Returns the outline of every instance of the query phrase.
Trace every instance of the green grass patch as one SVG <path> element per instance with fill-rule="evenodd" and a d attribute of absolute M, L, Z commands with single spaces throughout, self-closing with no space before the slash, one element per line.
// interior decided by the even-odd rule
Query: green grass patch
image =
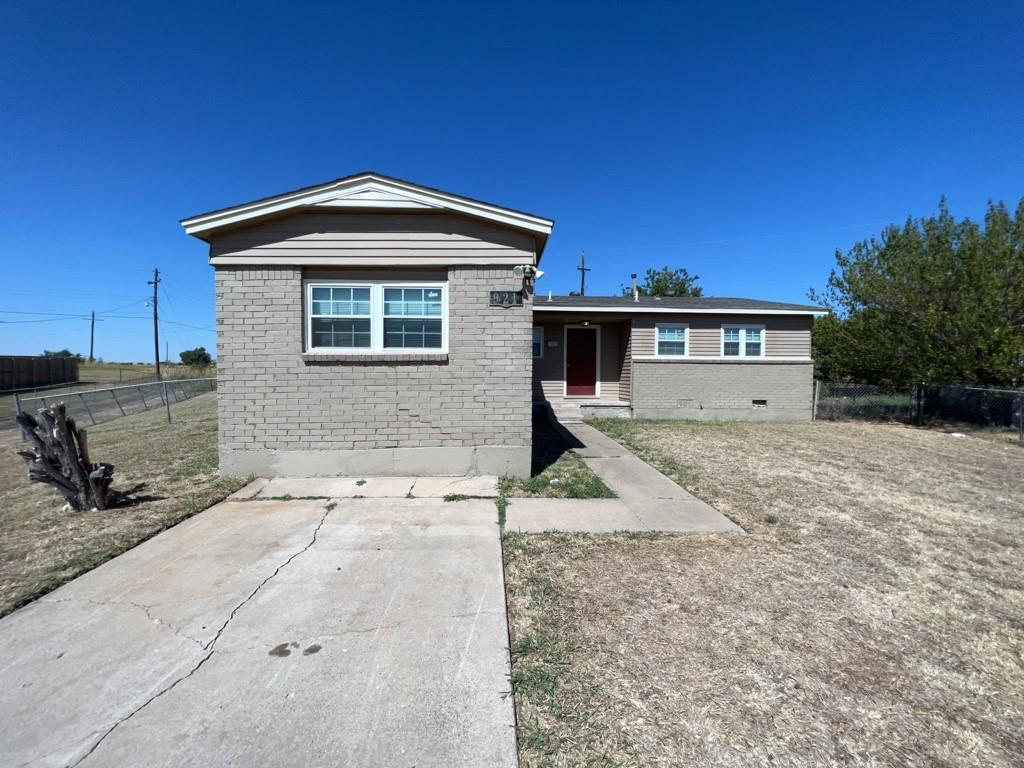
<path fill-rule="evenodd" d="M 525 479 L 508 477 L 502 478 L 499 484 L 499 491 L 503 496 L 516 497 L 574 498 L 579 499 L 602 498 L 614 498 L 615 494 L 585 463 L 579 456 L 571 452 L 566 452 L 537 475 Z"/>

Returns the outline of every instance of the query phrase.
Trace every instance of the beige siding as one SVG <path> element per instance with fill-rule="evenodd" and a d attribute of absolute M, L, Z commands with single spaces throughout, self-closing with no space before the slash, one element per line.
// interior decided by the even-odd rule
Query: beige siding
<path fill-rule="evenodd" d="M 533 388 L 535 397 L 542 397 L 546 399 L 562 397 L 564 392 L 563 385 L 563 327 L 561 323 L 533 323 L 544 328 L 544 346 L 543 357 L 533 359 Z M 556 341 L 556 346 L 549 346 L 549 341 Z"/>
<path fill-rule="evenodd" d="M 765 326 L 765 356 L 769 358 L 778 357 L 811 357 L 811 328 L 812 320 L 810 316 L 732 315 L 697 315 L 678 314 L 662 316 L 646 316 L 633 319 L 632 355 L 636 357 L 655 356 L 655 324 L 659 322 L 672 323 L 685 323 L 689 325 L 689 354 L 694 357 L 718 357 L 721 353 L 721 327 L 727 324 L 748 324 Z"/>
<path fill-rule="evenodd" d="M 364 260 L 380 258 L 383 266 L 397 257 L 443 257 L 446 263 L 466 263 L 494 258 L 516 259 L 525 264 L 533 263 L 535 246 L 532 236 L 477 220 L 450 214 L 313 213 L 307 211 L 218 235 L 211 243 L 210 258 L 226 257 L 264 260 L 273 259 L 359 258 Z"/>
<path fill-rule="evenodd" d="M 623 324 L 620 345 L 622 356 L 621 360 L 619 390 L 619 396 L 621 400 L 630 401 L 632 386 L 632 334 L 630 326 Z"/>
<path fill-rule="evenodd" d="M 600 329 L 600 351 L 599 377 L 600 383 L 599 394 L 602 399 L 619 399 L 619 381 L 621 372 L 620 335 L 618 324 L 601 324 Z"/>

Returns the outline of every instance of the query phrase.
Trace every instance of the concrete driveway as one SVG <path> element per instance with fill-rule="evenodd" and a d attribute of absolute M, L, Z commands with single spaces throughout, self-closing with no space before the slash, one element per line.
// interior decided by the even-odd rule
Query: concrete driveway
<path fill-rule="evenodd" d="M 177 526 L 0 621 L 0 709 L 4 766 L 513 766 L 517 763 L 500 547 L 495 506 L 489 499 L 385 498 L 227 501 Z"/>

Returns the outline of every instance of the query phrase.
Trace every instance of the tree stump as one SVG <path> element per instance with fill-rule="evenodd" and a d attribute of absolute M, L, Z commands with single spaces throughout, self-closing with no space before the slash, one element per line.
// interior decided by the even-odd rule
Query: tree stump
<path fill-rule="evenodd" d="M 105 463 L 92 464 L 88 454 L 86 430 L 77 427 L 73 418 L 67 417 L 64 403 L 59 403 L 51 407 L 37 410 L 37 418 L 27 413 L 20 414 L 15 418 L 33 444 L 33 451 L 18 451 L 28 465 L 28 476 L 31 481 L 52 485 L 64 496 L 70 506 L 77 511 L 89 509 L 106 509 L 115 466 Z"/>

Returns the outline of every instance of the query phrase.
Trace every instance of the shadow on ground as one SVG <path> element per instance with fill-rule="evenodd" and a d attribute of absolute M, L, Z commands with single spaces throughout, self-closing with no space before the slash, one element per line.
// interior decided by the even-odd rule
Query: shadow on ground
<path fill-rule="evenodd" d="M 531 476 L 536 477 L 574 447 L 567 441 L 572 437 L 552 423 L 544 409 L 534 409 L 532 422 L 533 438 L 531 460 Z"/>

